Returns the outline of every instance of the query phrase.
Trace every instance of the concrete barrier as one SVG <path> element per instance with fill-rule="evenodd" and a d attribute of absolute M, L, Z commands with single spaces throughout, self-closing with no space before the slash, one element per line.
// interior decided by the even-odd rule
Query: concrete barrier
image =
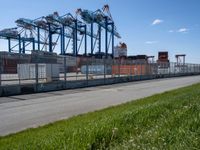
<path fill-rule="evenodd" d="M 53 91 L 66 89 L 65 88 L 64 82 L 53 82 L 51 83 L 45 83 L 43 84 L 41 83 L 37 85 L 36 86 L 35 92 L 44 92 Z"/>
<path fill-rule="evenodd" d="M 36 85 L 37 84 L 20 85 L 2 86 L 0 86 L 0 96 L 8 96 L 22 94 L 27 94 L 41 92 L 55 91 L 69 89 L 81 88 L 88 87 L 104 85 L 129 82 L 143 80 L 149 80 L 153 79 L 162 78 L 179 77 L 183 75 L 169 74 L 171 75 L 164 75 L 160 76 L 156 75 L 144 76 L 133 76 L 117 77 L 102 79 L 85 80 L 71 81 L 60 81 L 48 83 L 40 83 Z M 188 74 L 188 76 L 191 76 L 193 74 Z M 196 74 L 194 75 L 198 75 L 200 74 Z M 186 76 L 185 73 L 184 76 Z"/>
<path fill-rule="evenodd" d="M 2 87 L 0 87 L 0 98 L 2 95 Z"/>
<path fill-rule="evenodd" d="M 66 84 L 66 89 L 71 89 L 80 88 L 87 87 L 87 81 L 85 80 L 81 80 L 79 81 L 67 81 Z"/>
<path fill-rule="evenodd" d="M 104 79 L 97 79 L 95 80 L 90 80 L 87 82 L 87 86 L 91 87 L 91 86 L 104 85 L 105 83 Z"/>
<path fill-rule="evenodd" d="M 20 85 L 15 85 L 11 86 L 5 86 L 0 88 L 2 88 L 1 91 L 1 96 L 9 96 L 21 94 L 21 90 Z"/>

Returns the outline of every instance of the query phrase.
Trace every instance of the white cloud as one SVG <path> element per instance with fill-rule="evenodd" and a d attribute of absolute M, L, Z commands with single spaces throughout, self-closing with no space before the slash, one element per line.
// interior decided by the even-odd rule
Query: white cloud
<path fill-rule="evenodd" d="M 190 30 L 186 28 L 181 28 L 177 30 L 177 32 L 182 33 L 186 33 Z"/>
<path fill-rule="evenodd" d="M 152 25 L 157 25 L 163 23 L 164 21 L 160 19 L 155 19 L 152 23 Z"/>
<path fill-rule="evenodd" d="M 154 44 L 158 43 L 158 41 L 146 41 L 145 44 Z"/>
<path fill-rule="evenodd" d="M 176 32 L 179 33 L 188 33 L 189 31 L 189 29 L 187 28 L 181 28 L 179 29 L 174 30 L 170 30 L 167 32 L 172 33 Z"/>

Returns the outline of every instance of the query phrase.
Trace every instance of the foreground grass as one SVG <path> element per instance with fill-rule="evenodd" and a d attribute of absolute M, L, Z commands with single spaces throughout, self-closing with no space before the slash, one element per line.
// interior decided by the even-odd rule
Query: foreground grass
<path fill-rule="evenodd" d="M 30 129 L 20 133 L 0 138 L 0 149 L 18 149 L 22 150 L 33 149 L 37 150 L 40 149 L 67 149 L 71 150 L 76 149 L 139 149 L 137 150 L 146 149 L 200 149 L 200 83 L 192 86 L 157 95 L 111 108 L 96 112 L 71 118 L 71 119 L 61 121 L 42 127 L 35 129 Z"/>

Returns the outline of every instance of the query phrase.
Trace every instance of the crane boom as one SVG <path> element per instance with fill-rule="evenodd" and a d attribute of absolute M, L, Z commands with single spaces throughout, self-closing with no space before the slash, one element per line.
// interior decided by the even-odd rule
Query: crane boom
<path fill-rule="evenodd" d="M 81 15 L 81 17 L 85 22 L 90 24 L 94 22 L 98 24 L 104 28 L 105 29 L 106 29 L 105 18 L 106 17 L 101 10 L 98 10 L 94 12 L 87 10 L 78 9 L 77 12 L 77 13 Z M 118 33 L 116 29 L 114 30 L 114 34 L 117 38 L 121 38 L 120 34 Z M 112 28 L 109 27 L 107 28 L 109 32 L 112 32 Z M 111 21 L 110 17 L 108 17 L 108 22 L 109 20 Z"/>

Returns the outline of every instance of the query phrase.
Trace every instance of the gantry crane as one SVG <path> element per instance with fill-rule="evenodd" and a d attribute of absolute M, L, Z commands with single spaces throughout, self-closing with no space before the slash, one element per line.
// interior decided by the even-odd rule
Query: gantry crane
<path fill-rule="evenodd" d="M 15 47 L 19 46 L 18 50 L 16 50 L 20 53 L 25 53 L 26 51 L 26 47 L 32 43 L 32 45 L 33 45 L 31 50 L 36 50 L 35 47 L 35 43 L 38 43 L 38 45 L 42 44 L 46 45 L 47 44 L 48 44 L 45 39 L 42 41 L 38 38 L 36 38 L 41 36 L 39 32 L 38 33 L 35 31 L 38 27 L 34 22 L 33 20 L 23 18 L 19 18 L 21 19 L 16 20 L 17 27 L 8 29 L 3 29 L 5 30 L 0 31 L 0 37 L 1 37 L 8 40 L 8 48 L 9 52 L 13 52 Z M 11 41 L 17 41 L 17 43 L 16 45 L 12 47 Z M 39 46 L 38 46 L 38 50 L 40 50 Z"/>
<path fill-rule="evenodd" d="M 177 61 L 177 66 L 185 65 L 185 60 L 186 54 L 179 54 L 175 55 L 175 57 Z"/>
<path fill-rule="evenodd" d="M 90 32 L 88 30 L 87 32 L 87 27 L 84 23 L 73 17 L 73 15 L 69 13 L 62 16 L 58 16 L 60 15 L 56 12 L 55 13 L 50 15 L 46 17 L 47 22 L 51 25 L 52 24 L 56 25 L 61 28 L 61 54 L 65 54 L 66 50 L 65 49 L 65 36 L 64 36 L 66 29 L 70 29 L 69 28 L 72 30 L 73 44 L 73 55 L 77 56 L 80 50 L 81 45 L 83 41 L 84 38 L 85 40 L 85 44 L 84 53 L 86 56 L 87 52 L 87 36 L 92 36 Z M 79 38 L 78 40 L 78 35 L 82 35 L 82 37 L 79 46 L 78 44 Z M 69 39 L 66 49 L 68 48 L 69 43 L 71 39 Z M 97 38 L 97 36 L 95 35 L 93 35 L 93 38 Z M 49 42 L 50 44 L 50 41 Z"/>
<path fill-rule="evenodd" d="M 31 50 L 36 50 L 35 47 L 35 43 L 38 43 L 38 50 L 40 50 L 40 46 L 41 44 L 48 45 L 47 41 L 43 37 L 43 40 L 41 40 L 41 36 L 42 36 L 40 32 L 39 31 L 41 30 L 37 30 L 40 28 L 35 23 L 34 21 L 36 20 L 27 19 L 25 18 L 21 18 L 15 21 L 15 22 L 19 28 L 21 28 L 20 37 L 26 38 L 30 39 L 30 40 L 33 44 L 33 49 Z M 23 51 L 21 52 L 25 53 L 26 51 L 26 49 L 25 49 L 27 45 L 26 46 L 26 41 L 24 40 L 22 40 L 23 46 Z M 19 47 L 21 44 L 20 39 L 19 41 Z M 48 30 L 45 28 L 43 29 L 47 32 Z M 28 37 L 27 32 L 31 33 L 30 34 Z"/>
<path fill-rule="evenodd" d="M 15 21 L 18 27 L 14 28 L 11 28 L 0 31 L 0 38 L 7 39 L 8 41 L 8 46 L 9 52 L 13 52 L 18 45 L 18 53 L 26 53 L 27 47 L 32 43 L 32 50 L 44 50 L 45 47 L 46 51 L 48 45 L 48 52 L 54 52 L 55 47 L 60 44 L 60 54 L 64 55 L 69 53 L 67 51 L 70 43 L 72 40 L 72 47 L 73 51 L 72 54 L 76 57 L 79 53 L 82 45 L 84 42 L 84 55 L 88 55 L 87 40 L 88 35 L 91 40 L 91 53 L 93 56 L 96 43 L 98 42 L 98 53 L 102 53 L 102 31 L 105 30 L 105 53 L 107 58 L 111 41 L 112 41 L 112 55 L 114 52 L 114 37 L 121 38 L 120 34 L 118 33 L 111 15 L 108 4 L 107 6 L 106 4 L 102 10 L 99 9 L 93 12 L 91 11 L 79 9 L 76 11 L 77 16 L 74 17 L 72 14 L 68 13 L 62 16 L 61 16 L 56 12 L 47 16 L 44 16 L 33 20 L 24 18 L 21 18 Z M 95 23 L 98 27 L 98 30 L 96 34 L 94 32 L 94 27 Z M 12 46 L 11 41 L 17 41 L 17 44 L 14 46 Z M 78 13 L 80 15 L 83 21 L 78 20 Z M 59 36 L 54 41 L 53 35 Z M 108 37 L 110 33 L 110 40 Z M 66 39 L 69 41 L 66 43 Z M 81 36 L 81 39 L 78 38 Z M 37 47 L 34 45 L 37 44 Z"/>
<path fill-rule="evenodd" d="M 108 33 L 110 33 L 111 34 L 112 44 L 112 55 L 114 55 L 114 36 L 118 38 L 121 38 L 120 34 L 117 31 L 113 20 L 110 12 L 109 7 L 108 5 L 105 5 L 102 10 L 99 9 L 93 12 L 88 10 L 77 9 L 77 11 L 76 13 L 80 15 L 83 20 L 88 24 L 90 24 L 91 30 L 92 35 L 95 33 L 94 32 L 94 24 L 97 24 L 98 28 L 98 31 L 97 31 L 99 38 L 98 52 L 101 53 L 102 51 L 101 44 L 102 42 L 101 37 L 102 27 L 105 31 L 105 50 L 106 58 L 108 55 L 109 48 L 110 42 L 111 40 L 108 40 Z M 91 52 L 92 56 L 94 54 L 94 50 L 96 42 L 96 40 L 94 45 L 93 36 L 92 36 L 91 37 Z M 106 14 L 107 12 L 107 16 Z"/>

